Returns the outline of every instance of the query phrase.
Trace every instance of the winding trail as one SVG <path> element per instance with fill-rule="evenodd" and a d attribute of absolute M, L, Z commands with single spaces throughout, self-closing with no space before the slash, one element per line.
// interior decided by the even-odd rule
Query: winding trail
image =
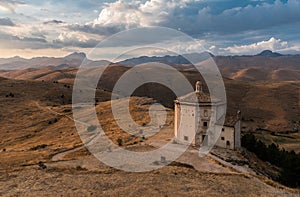
<path fill-rule="evenodd" d="M 52 156 L 51 160 L 54 162 L 58 161 L 62 161 L 64 157 L 68 154 L 75 152 L 90 145 L 100 137 L 104 136 L 105 134 L 101 132 L 98 132 L 97 135 L 96 135 L 84 143 L 83 145 L 76 147 L 67 150 L 56 154 Z M 66 115 L 62 113 L 57 112 L 53 110 L 49 107 L 45 107 L 39 104 L 39 102 L 35 101 L 34 100 L 34 104 L 40 109 L 44 111 L 47 111 L 55 115 L 63 116 L 75 122 L 82 124 L 86 126 L 91 126 L 90 124 L 73 119 L 73 117 Z"/>
<path fill-rule="evenodd" d="M 90 126 L 90 124 L 86 124 L 88 123 L 83 122 L 73 119 L 73 117 L 66 115 L 62 113 L 57 112 L 53 110 L 49 107 L 43 107 L 45 106 L 40 105 L 38 101 L 34 101 L 35 105 L 40 109 L 44 111 L 48 111 L 53 114 L 56 115 L 63 116 L 75 122 L 77 122 L 86 126 Z"/>
<path fill-rule="evenodd" d="M 77 147 L 61 152 L 56 154 L 52 156 L 51 160 L 55 162 L 56 161 L 60 161 L 64 160 L 64 157 L 68 154 L 75 152 L 85 147 L 84 146 L 84 145 Z"/>

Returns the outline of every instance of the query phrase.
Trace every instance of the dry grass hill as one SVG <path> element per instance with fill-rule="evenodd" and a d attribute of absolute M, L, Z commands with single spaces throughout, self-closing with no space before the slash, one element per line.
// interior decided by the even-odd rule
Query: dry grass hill
<path fill-rule="evenodd" d="M 166 167 L 146 173 L 133 173 L 120 171 L 109 167 L 95 159 L 84 147 L 75 127 L 72 112 L 72 94 L 73 84 L 77 71 L 78 63 L 83 54 L 75 54 L 75 61 L 74 56 L 54 60 L 59 62 L 66 61 L 73 62 L 74 67 L 65 66 L 49 66 L 49 61 L 44 58 L 44 66 L 40 68 L 27 68 L 28 64 L 21 69 L 0 71 L 0 173 L 0 195 L 8 196 L 23 195 L 52 195 L 59 194 L 85 196 L 138 196 L 183 196 L 202 196 L 206 195 L 215 196 L 272 196 L 297 195 L 298 190 L 289 189 L 271 180 L 255 169 L 261 169 L 278 172 L 275 168 L 259 160 L 249 152 L 252 170 L 246 166 L 231 166 L 207 156 L 200 159 L 191 149 L 177 160 Z M 275 54 L 275 57 L 264 56 L 244 57 L 214 57 L 224 75 L 224 80 L 227 96 L 229 114 L 235 113 L 238 109 L 242 111 L 243 121 L 242 128 L 243 132 L 251 132 L 268 144 L 274 142 L 288 150 L 299 152 L 300 130 L 300 88 L 298 61 L 298 57 L 288 57 Z M 135 90 L 130 101 L 130 112 L 133 119 L 141 126 L 146 126 L 150 121 L 148 111 L 150 106 L 155 102 L 159 102 L 166 106 L 167 120 L 159 133 L 146 139 L 126 133 L 117 125 L 111 112 L 111 92 L 116 81 L 131 67 L 113 63 L 104 73 L 100 79 L 96 93 L 96 110 L 98 119 L 106 134 L 116 145 L 122 138 L 121 146 L 129 150 L 143 152 L 156 149 L 158 144 L 165 144 L 173 138 L 173 101 L 176 97 L 172 91 L 165 87 L 155 83 L 146 84 Z M 187 65 L 178 66 L 192 85 L 202 77 Z M 117 103 L 121 111 L 123 106 L 122 99 L 112 101 Z M 244 160 L 245 149 L 235 155 Z M 283 68 L 280 63 L 287 60 L 290 66 Z M 87 78 L 92 77 L 99 68 L 95 67 Z M 4 65 L 9 63 L 1 59 L 0 64 Z M 172 74 L 167 68 L 165 72 L 171 76 Z M 13 60 L 29 62 L 18 58 Z"/>
<path fill-rule="evenodd" d="M 228 112 L 231 113 L 239 109 L 242 111 L 246 126 L 255 130 L 260 128 L 277 132 L 291 131 L 300 129 L 300 124 L 299 99 L 300 95 L 299 90 L 299 80 L 291 81 L 261 81 L 251 78 L 251 74 L 247 74 L 247 79 L 252 79 L 255 81 L 243 80 L 233 80 L 229 78 L 224 78 L 226 88 L 228 105 Z M 34 69 L 20 70 L 0 73 L 0 76 L 10 78 L 25 80 L 30 80 L 43 81 L 48 83 L 52 83 L 56 81 L 60 83 L 65 83 L 72 86 L 77 69 L 70 69 L 53 70 L 45 69 Z M 153 84 L 146 84 L 137 89 L 133 95 L 151 97 L 169 107 L 173 108 L 173 101 L 176 97 L 172 91 L 165 87 L 155 83 Z M 105 70 L 99 82 L 99 88 L 112 92 L 114 85 L 117 81 L 130 67 L 112 65 Z M 191 71 L 183 71 L 183 73 L 189 80 L 193 84 L 202 77 L 198 73 Z M 252 69 L 247 69 L 250 73 L 254 72 L 264 72 L 254 68 Z M 246 74 L 242 71 L 239 71 L 242 73 L 239 78 L 245 78 Z M 258 79 L 260 75 L 253 74 Z M 166 70 L 166 72 L 172 74 L 170 71 Z M 263 73 L 260 78 L 263 78 Z"/>
<path fill-rule="evenodd" d="M 72 89 L 61 83 L 15 80 L 0 78 L 0 91 L 1 109 L 0 120 L 1 126 L 0 177 L 1 195 L 52 195 L 56 194 L 75 195 L 121 195 L 134 196 L 138 195 L 147 196 L 159 196 L 172 195 L 176 196 L 187 195 L 202 195 L 219 196 L 222 192 L 222 196 L 243 195 L 254 196 L 259 195 L 266 196 L 292 194 L 296 192 L 277 184 L 261 175 L 254 176 L 247 173 L 241 173 L 223 166 L 208 158 L 202 158 L 200 171 L 179 161 L 161 169 L 146 173 L 134 173 L 124 172 L 110 168 L 96 160 L 82 147 L 82 143 L 77 133 L 72 119 L 71 106 L 67 101 Z M 145 140 L 123 133 L 113 121 L 110 110 L 110 103 L 109 98 L 111 93 L 98 89 L 97 95 L 103 99 L 96 107 L 99 116 L 99 120 L 104 126 L 106 133 L 117 144 L 117 138 L 122 138 L 124 143 L 122 146 L 131 150 L 140 151 L 146 151 L 154 148 L 148 143 L 155 140 L 151 138 Z M 149 121 L 147 111 L 153 100 L 148 98 L 135 97 L 131 98 L 131 113 L 137 123 L 142 125 Z M 168 119 L 163 129 L 163 135 L 156 137 L 163 141 L 170 139 L 173 133 L 173 111 L 168 108 Z M 37 165 L 42 161 L 47 168 L 43 170 Z M 61 99 L 61 94 L 67 95 Z"/>

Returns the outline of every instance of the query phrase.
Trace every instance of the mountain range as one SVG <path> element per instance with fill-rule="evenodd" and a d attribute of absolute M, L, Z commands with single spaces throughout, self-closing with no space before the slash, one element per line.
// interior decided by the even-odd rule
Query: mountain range
<path fill-rule="evenodd" d="M 235 65 L 239 67 L 256 67 L 260 66 L 283 67 L 290 67 L 297 68 L 300 62 L 300 55 L 285 55 L 267 50 L 266 50 L 256 55 L 230 56 L 215 56 L 212 54 L 207 52 L 201 53 L 194 53 L 175 56 L 168 55 L 164 56 L 144 56 L 132 58 L 117 62 L 114 62 L 120 65 L 131 66 L 153 62 L 159 62 L 168 64 L 172 65 L 176 65 L 191 64 L 189 60 L 193 60 L 193 62 L 199 62 L 204 61 L 209 58 L 212 58 L 216 61 L 217 65 L 225 66 L 229 65 Z M 9 58 L 0 58 L 0 70 L 17 70 L 29 68 L 41 68 L 45 67 L 60 68 L 75 68 L 80 66 L 83 60 L 84 60 L 88 63 L 92 62 L 92 60 L 88 59 L 85 53 L 76 52 L 71 54 L 64 57 L 57 58 L 51 57 L 38 57 L 27 59 L 17 56 Z M 282 64 L 286 60 L 291 60 Z M 252 60 L 249 63 L 249 57 Z"/>
<path fill-rule="evenodd" d="M 142 64 L 149 64 L 152 62 L 158 62 L 170 65 L 181 71 L 196 71 L 195 67 L 188 61 L 191 60 L 198 63 L 201 62 L 201 65 L 205 65 L 207 61 L 213 59 L 224 77 L 237 80 L 250 81 L 294 81 L 300 79 L 300 55 L 285 55 L 267 50 L 256 55 L 230 56 L 215 56 L 211 53 L 189 54 L 174 56 L 167 55 L 162 57 L 154 56 L 150 57 L 144 56 L 128 59 L 118 62 L 113 63 L 104 60 L 100 61 L 93 61 L 87 58 L 86 54 L 82 53 L 73 53 L 67 56 L 59 58 L 49 57 L 38 57 L 30 59 L 25 59 L 17 56 L 10 58 L 0 58 L 0 76 L 4 77 L 20 79 L 57 79 L 57 74 L 52 74 L 59 72 L 64 69 L 72 69 L 72 75 L 76 75 L 76 71 L 82 63 L 83 61 L 91 67 L 96 68 L 105 65 L 122 66 L 129 67 Z M 47 75 L 51 73 L 50 77 Z"/>
<path fill-rule="evenodd" d="M 22 58 L 18 56 L 17 56 L 10 58 L 0 58 L 0 70 L 18 70 L 32 68 L 44 68 L 46 67 L 51 68 L 55 68 L 59 69 L 62 68 L 75 67 L 79 67 L 84 59 L 88 61 L 91 61 L 87 59 L 86 58 L 86 54 L 84 53 L 80 53 L 76 52 L 67 56 L 59 58 L 49 57 L 37 57 L 29 59 Z"/>

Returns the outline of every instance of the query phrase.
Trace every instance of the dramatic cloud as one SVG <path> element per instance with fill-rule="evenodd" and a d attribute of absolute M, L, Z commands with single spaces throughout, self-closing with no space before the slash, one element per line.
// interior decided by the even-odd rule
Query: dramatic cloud
<path fill-rule="evenodd" d="M 115 2 L 106 4 L 106 7 L 100 12 L 99 17 L 92 23 L 102 26 L 117 26 L 120 28 L 126 29 L 134 27 L 140 27 L 157 25 L 178 28 L 192 35 L 208 33 L 217 33 L 221 34 L 236 33 L 248 30 L 252 30 L 263 29 L 277 25 L 300 22 L 300 2 L 296 0 L 290 0 L 285 3 L 277 0 L 272 4 L 263 3 L 254 6 L 249 4 L 247 7 L 236 7 L 223 10 L 221 13 L 213 14 L 215 9 L 209 6 L 204 6 L 203 1 L 191 0 L 182 1 L 166 0 L 131 1 L 122 1 L 120 0 Z"/>
<path fill-rule="evenodd" d="M 106 26 L 107 25 L 120 25 L 128 28 L 140 26 L 149 26 L 163 23 L 168 21 L 169 17 L 173 15 L 176 8 L 184 8 L 187 1 L 163 0 L 150 0 L 143 3 L 140 1 L 122 1 L 120 0 L 115 2 L 108 4 L 101 12 L 98 18 L 94 22 L 94 24 L 102 25 Z"/>
<path fill-rule="evenodd" d="M 28 0 L 0 0 L 0 22 L 1 30 L 0 35 L 2 51 L 7 47 L 20 49 L 29 48 L 43 49 L 47 48 L 52 49 L 60 48 L 66 50 L 76 47 L 80 50 L 86 50 L 95 46 L 99 41 L 123 30 L 139 27 L 159 26 L 172 28 L 186 33 L 200 42 L 200 44 L 187 43 L 183 46 L 170 46 L 181 51 L 190 52 L 200 50 L 202 45 L 215 54 L 253 54 L 268 49 L 286 53 L 299 51 L 300 45 L 299 30 L 300 22 L 300 1 L 296 0 L 246 0 L 242 1 L 230 0 L 223 1 L 219 0 L 111 0 L 96 1 L 92 0 L 82 1 L 84 0 L 63 1 L 56 0 L 50 1 Z M 113 47 L 127 47 L 129 40 L 136 40 L 136 36 L 115 42 Z M 163 42 L 168 39 L 162 36 L 160 42 L 169 45 Z M 144 34 L 150 39 L 153 35 Z"/>
<path fill-rule="evenodd" d="M 14 21 L 13 23 L 11 19 L 7 18 L 0 18 L 0 26 L 15 26 L 15 25 Z"/>
<path fill-rule="evenodd" d="M 161 0 L 153 0 L 142 3 L 139 1 L 122 1 L 120 0 L 115 2 L 105 4 L 105 8 L 103 8 L 98 17 L 98 18 L 91 22 L 83 25 L 75 24 L 77 25 L 70 25 L 70 29 L 74 31 L 81 31 L 83 32 L 101 35 L 108 36 L 126 29 L 134 28 L 139 27 L 144 27 L 156 25 L 168 21 L 168 16 L 171 15 L 176 7 L 184 7 L 187 1 Z"/>
<path fill-rule="evenodd" d="M 256 54 L 264 50 L 268 49 L 273 51 L 277 51 L 286 50 L 289 48 L 288 42 L 284 41 L 282 41 L 273 37 L 266 41 L 263 41 L 247 45 L 236 46 L 224 48 L 225 51 L 229 51 L 230 53 L 241 54 Z"/>

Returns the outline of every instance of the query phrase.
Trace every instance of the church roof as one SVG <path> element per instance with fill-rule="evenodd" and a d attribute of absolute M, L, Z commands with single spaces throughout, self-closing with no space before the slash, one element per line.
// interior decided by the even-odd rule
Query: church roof
<path fill-rule="evenodd" d="M 222 123 L 221 119 L 222 120 L 224 120 L 224 116 L 225 116 L 225 120 L 223 125 L 226 126 L 230 127 L 234 127 L 237 121 L 241 120 L 240 119 L 237 115 L 228 115 L 227 113 L 226 117 L 224 114 L 216 123 L 217 125 L 221 125 Z"/>
<path fill-rule="evenodd" d="M 236 122 L 240 119 L 237 118 L 237 116 L 233 116 L 227 115 L 225 119 L 224 126 L 228 126 L 232 127 L 235 126 Z"/>

